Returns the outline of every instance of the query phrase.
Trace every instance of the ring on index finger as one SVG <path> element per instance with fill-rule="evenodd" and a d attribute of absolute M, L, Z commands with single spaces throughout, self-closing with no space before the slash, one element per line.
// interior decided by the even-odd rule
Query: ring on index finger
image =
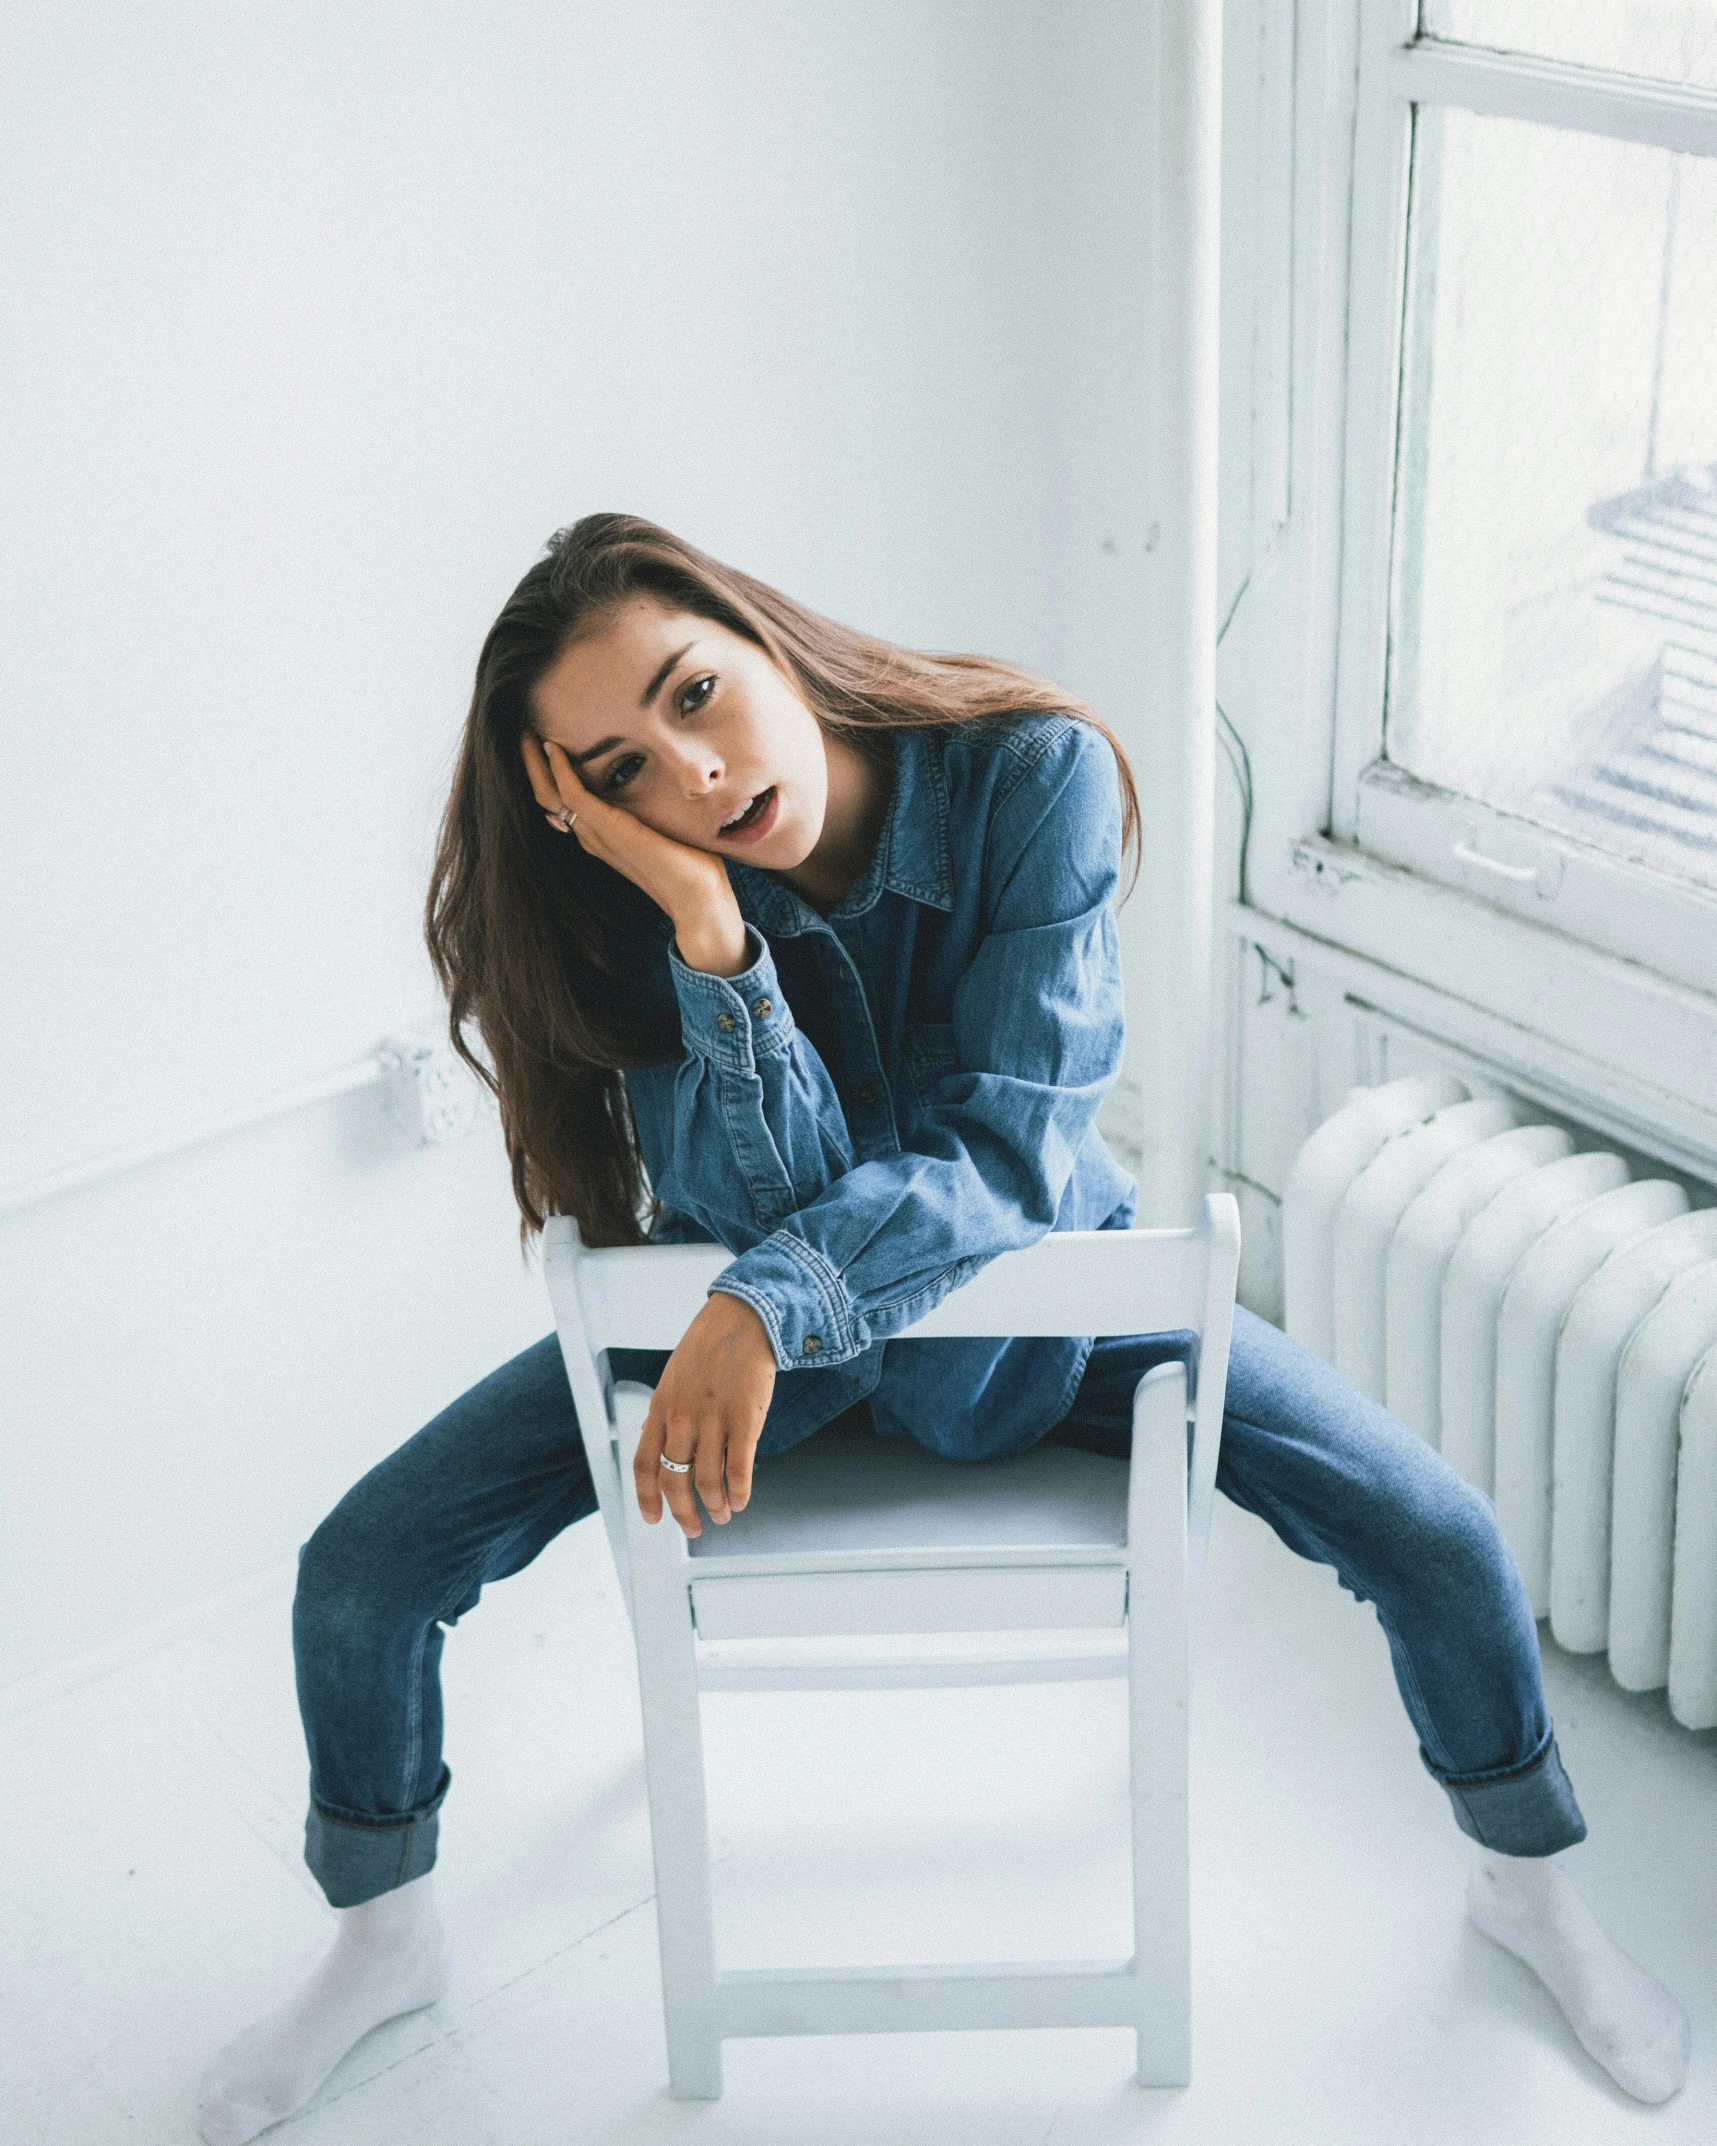
<path fill-rule="evenodd" d="M 564 832 L 570 832 L 578 814 L 569 808 L 563 807 L 556 816 Z"/>

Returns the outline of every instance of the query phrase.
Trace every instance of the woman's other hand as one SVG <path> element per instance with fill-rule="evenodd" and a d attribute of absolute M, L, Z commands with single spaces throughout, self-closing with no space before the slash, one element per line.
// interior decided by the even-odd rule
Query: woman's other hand
<path fill-rule="evenodd" d="M 641 819 L 586 788 L 564 750 L 526 730 L 520 738 L 524 761 L 534 795 L 556 833 L 572 833 L 584 850 L 629 878 L 673 920 L 680 956 L 690 967 L 727 977 L 740 974 L 747 965 L 746 931 L 722 857 L 674 840 L 647 826 Z"/>
<path fill-rule="evenodd" d="M 643 1519 L 654 1525 L 661 1519 L 664 1501 L 688 1538 L 702 1532 L 693 1485 L 711 1519 L 721 1524 L 746 1505 L 751 1492 L 753 1459 L 777 1377 L 774 1354 L 761 1318 L 745 1300 L 718 1290 L 709 1296 L 670 1357 L 647 1414 L 634 1459 L 635 1489 Z M 664 1451 L 672 1459 L 694 1463 L 689 1474 L 661 1468 Z"/>

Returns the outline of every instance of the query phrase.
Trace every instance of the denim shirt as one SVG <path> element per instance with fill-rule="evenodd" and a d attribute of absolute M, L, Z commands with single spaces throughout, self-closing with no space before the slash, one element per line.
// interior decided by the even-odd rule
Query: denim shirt
<path fill-rule="evenodd" d="M 888 1343 L 994 1256 L 1055 1230 L 1130 1226 L 1136 1185 L 1112 1159 L 1093 1122 L 1122 1058 L 1122 993 L 1112 900 L 1119 862 L 1119 790 L 1113 751 L 1099 732 L 1065 715 L 1031 715 L 888 733 L 896 762 L 887 819 L 869 865 L 826 919 L 769 870 L 728 862 L 752 957 L 744 973 L 727 979 L 686 967 L 664 918 L 651 984 L 677 997 L 683 1041 L 678 1061 L 628 1070 L 625 1079 L 644 1163 L 660 1206 L 656 1241 L 717 1241 L 736 1255 L 712 1285 L 753 1305 L 767 1330 L 779 1371 L 758 1454 L 779 1453 L 866 1398 L 877 1430 L 965 1460 L 1031 1445 L 1068 1412 L 1091 1346 L 1088 1338 L 950 1339 Z"/>

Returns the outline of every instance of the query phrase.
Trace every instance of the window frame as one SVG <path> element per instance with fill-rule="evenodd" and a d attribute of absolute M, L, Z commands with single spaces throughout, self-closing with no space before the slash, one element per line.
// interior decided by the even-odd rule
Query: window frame
<path fill-rule="evenodd" d="M 1662 874 L 1588 842 L 1419 779 L 1385 756 L 1406 322 L 1409 191 L 1415 106 L 1452 106 L 1487 117 L 1519 119 L 1696 154 L 1717 156 L 1717 93 L 1422 36 L 1418 0 L 1363 0 L 1359 15 L 1348 281 L 1342 529 L 1329 834 L 1382 864 L 1456 891 L 1695 990 L 1717 995 L 1717 892 Z"/>

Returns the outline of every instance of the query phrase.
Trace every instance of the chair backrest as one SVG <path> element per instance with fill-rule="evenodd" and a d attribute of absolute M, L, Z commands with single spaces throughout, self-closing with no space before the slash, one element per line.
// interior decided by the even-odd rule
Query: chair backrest
<path fill-rule="evenodd" d="M 1194 1427 L 1189 1488 L 1192 1573 L 1197 1584 L 1213 1491 L 1240 1249 L 1239 1211 L 1231 1194 L 1211 1194 L 1198 1228 L 1049 1233 L 1030 1247 L 998 1255 L 893 1341 L 964 1336 L 1096 1336 L 1184 1331 L 1195 1337 L 1188 1367 L 1189 1406 Z M 586 1249 L 570 1217 L 553 1217 L 543 1232 L 544 1267 L 575 1401 L 612 1542 L 617 1536 L 608 1498 L 621 1486 L 607 1451 L 612 1421 L 596 1358 L 608 1348 L 672 1349 L 732 1256 L 717 1244 Z M 598 1467 L 598 1442 L 609 1465 Z"/>

